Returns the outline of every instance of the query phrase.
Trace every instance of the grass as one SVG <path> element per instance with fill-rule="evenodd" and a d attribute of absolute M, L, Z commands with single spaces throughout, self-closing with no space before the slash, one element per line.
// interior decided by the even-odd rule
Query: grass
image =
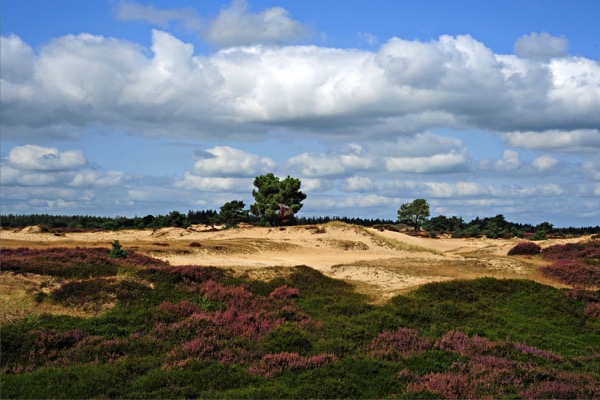
<path fill-rule="evenodd" d="M 2 359 L 0 387 L 3 398 L 448 398 L 464 397 L 551 398 L 597 398 L 600 379 L 600 319 L 585 310 L 598 303 L 600 293 L 587 290 L 561 290 L 526 280 L 498 280 L 490 278 L 429 284 L 381 305 L 372 305 L 349 284 L 326 276 L 306 266 L 295 267 L 288 276 L 265 282 L 235 277 L 213 268 L 148 265 L 130 265 L 127 276 L 87 276 L 67 271 L 61 276 L 32 278 L 24 273 L 3 273 L 6 288 L 18 282 L 28 297 L 44 284 L 48 293 L 37 300 L 39 309 L 55 307 L 75 311 L 87 303 L 113 304 L 88 315 L 56 315 L 24 312 L 2 323 L 1 348 Z M 46 262 L 43 256 L 30 259 L 29 269 Z M 88 258 L 86 268 L 90 271 L 100 267 Z"/>

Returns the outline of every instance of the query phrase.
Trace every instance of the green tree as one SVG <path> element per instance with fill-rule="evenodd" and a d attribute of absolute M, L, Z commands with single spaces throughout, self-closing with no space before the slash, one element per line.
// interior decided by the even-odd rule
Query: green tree
<path fill-rule="evenodd" d="M 175 211 L 172 211 L 166 216 L 165 221 L 165 225 L 171 227 L 187 228 L 185 227 L 189 226 L 189 223 L 187 217 L 187 216 L 178 211 L 174 210 Z"/>
<path fill-rule="evenodd" d="M 272 173 L 255 177 L 254 185 L 257 188 L 251 192 L 256 202 L 250 206 L 250 212 L 258 218 L 260 223 L 273 226 L 291 224 L 295 221 L 294 216 L 303 206 L 301 202 L 306 199 L 307 195 L 300 191 L 301 183 L 299 179 L 288 176 L 285 179 L 281 180 Z"/>
<path fill-rule="evenodd" d="M 409 203 L 405 203 L 401 205 L 398 211 L 398 221 L 408 223 L 414 227 L 416 232 L 419 228 L 419 224 L 427 219 L 430 215 L 430 207 L 425 199 L 416 199 Z"/>
<path fill-rule="evenodd" d="M 228 227 L 232 227 L 243 221 L 247 219 L 248 211 L 244 210 L 245 206 L 244 202 L 240 200 L 234 200 L 224 204 L 220 209 L 220 212 L 218 216 L 218 220 L 223 223 Z"/>
<path fill-rule="evenodd" d="M 121 245 L 119 241 L 115 240 L 112 244 L 112 247 L 108 255 L 112 258 L 126 258 L 127 254 L 127 252 L 123 250 Z"/>

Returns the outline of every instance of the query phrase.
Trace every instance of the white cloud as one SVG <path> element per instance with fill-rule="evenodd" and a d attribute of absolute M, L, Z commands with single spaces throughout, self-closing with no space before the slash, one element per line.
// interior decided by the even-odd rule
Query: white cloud
<path fill-rule="evenodd" d="M 546 171 L 551 169 L 555 167 L 559 162 L 557 159 L 549 155 L 545 154 L 545 155 L 540 156 L 533 160 L 532 165 L 534 168 L 540 171 Z"/>
<path fill-rule="evenodd" d="M 275 167 L 275 162 L 271 159 L 266 157 L 262 158 L 256 155 L 241 150 L 226 146 L 218 146 L 206 151 L 210 156 L 198 160 L 194 165 L 194 173 L 201 176 L 208 177 L 249 177 L 257 174 L 269 172 Z"/>
<path fill-rule="evenodd" d="M 210 177 L 198 176 L 185 171 L 184 177 L 176 180 L 174 184 L 175 187 L 181 189 L 214 192 L 223 192 L 223 191 L 239 193 L 245 193 L 251 191 L 253 178 L 241 178 L 219 177 Z"/>
<path fill-rule="evenodd" d="M 539 33 L 540 34 L 534 32 L 529 35 L 525 35 L 521 37 L 515 42 L 514 49 L 516 54 L 522 57 L 539 60 L 546 60 L 551 58 L 564 56 L 568 49 L 569 44 L 567 38 L 553 36 L 545 32 Z"/>
<path fill-rule="evenodd" d="M 0 182 L 3 187 L 10 187 L 12 191 L 28 192 L 34 199 L 38 194 L 38 189 L 51 190 L 57 190 L 63 188 L 76 188 L 81 189 L 114 187 L 119 185 L 127 178 L 123 172 L 119 171 L 102 172 L 91 169 L 83 152 L 79 150 L 61 151 L 54 147 L 45 147 L 30 144 L 22 146 L 15 146 L 8 152 L 8 157 L 0 163 Z M 78 193 L 84 198 L 88 196 L 89 191 L 81 190 L 65 192 L 66 193 Z M 60 198 L 65 198 L 64 193 L 60 193 Z"/>
<path fill-rule="evenodd" d="M 510 150 L 505 150 L 503 154 L 502 158 L 495 163 L 495 167 L 497 170 L 504 171 L 516 170 L 521 166 L 521 162 L 518 153 L 514 151 Z"/>
<path fill-rule="evenodd" d="M 220 47 L 227 47 L 257 44 L 280 44 L 298 40 L 307 36 L 311 33 L 310 29 L 301 23 L 290 18 L 288 11 L 280 7 L 268 8 L 258 13 L 249 12 L 247 1 L 243 0 L 233 0 L 230 7 L 222 9 L 218 17 L 209 24 L 204 36 L 210 43 Z"/>
<path fill-rule="evenodd" d="M 348 141 L 371 137 L 388 138 L 425 131 L 434 127 L 473 128 L 504 132 L 543 132 L 558 128 L 562 132 L 594 131 L 600 122 L 600 81 L 597 61 L 574 57 L 565 57 L 547 62 L 533 62 L 513 56 L 497 55 L 470 36 L 445 36 L 427 43 L 392 38 L 377 52 L 307 46 L 250 46 L 223 49 L 209 56 L 194 56 L 194 47 L 165 32 L 153 31 L 151 53 L 128 41 L 85 34 L 64 36 L 50 41 L 33 54 L 27 44 L 13 36 L 2 38 L 2 89 L 0 95 L 4 132 L 9 136 L 58 134 L 100 125 L 142 135 L 169 135 L 205 138 L 244 137 L 249 132 L 256 134 L 271 132 L 281 127 L 298 134 L 322 134 Z"/>
<path fill-rule="evenodd" d="M 503 134 L 503 138 L 506 143 L 511 146 L 531 150 L 553 150 L 567 152 L 596 152 L 600 150 L 600 130 L 594 129 L 585 129 L 583 130 L 564 131 L 560 130 L 550 130 L 542 132 L 522 131 L 524 132 L 510 132 Z"/>
<path fill-rule="evenodd" d="M 385 163 L 387 171 L 392 172 L 419 173 L 434 173 L 458 171 L 465 168 L 467 163 L 467 158 L 465 153 L 459 152 L 451 152 L 444 154 L 437 154 L 427 157 L 388 157 Z"/>
<path fill-rule="evenodd" d="M 361 176 L 353 176 L 346 179 L 346 183 L 345 188 L 350 191 L 368 191 L 373 189 L 374 185 L 371 179 L 367 177 Z"/>
<path fill-rule="evenodd" d="M 362 146 L 354 143 L 328 153 L 304 153 L 292 157 L 287 161 L 290 166 L 299 168 L 304 176 L 309 177 L 317 177 L 334 176 L 344 174 L 349 171 L 362 170 L 366 170 L 372 168 L 375 164 L 373 156 L 366 153 Z"/>
<path fill-rule="evenodd" d="M 305 178 L 301 180 L 301 191 L 302 191 L 306 193 L 315 191 L 321 189 L 323 185 L 321 179 L 307 178 Z"/>
<path fill-rule="evenodd" d="M 33 51 L 30 46 L 25 43 L 17 36 L 13 35 L 0 38 L 0 65 L 2 77 L 4 79 L 3 84 L 8 82 L 23 83 L 32 77 L 34 72 L 35 58 Z"/>
<path fill-rule="evenodd" d="M 484 187 L 477 183 L 473 182 L 458 182 L 454 183 L 438 182 L 426 182 L 423 184 L 427 189 L 427 195 L 435 197 L 448 198 L 472 196 L 480 195 L 489 193 L 489 188 Z"/>
<path fill-rule="evenodd" d="M 35 145 L 25 145 L 12 148 L 8 156 L 8 161 L 13 167 L 24 170 L 52 171 L 53 170 L 58 171 L 79 168 L 85 165 L 87 161 L 81 151 L 72 151 L 60 152 L 55 148 L 47 148 Z"/>

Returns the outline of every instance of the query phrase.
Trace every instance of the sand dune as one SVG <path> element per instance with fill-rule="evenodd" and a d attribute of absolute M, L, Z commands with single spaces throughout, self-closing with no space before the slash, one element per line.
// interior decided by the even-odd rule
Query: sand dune
<path fill-rule="evenodd" d="M 506 253 L 517 243 L 519 239 L 432 239 L 410 236 L 402 233 L 364 228 L 338 223 L 324 225 L 277 228 L 243 227 L 235 229 L 217 229 L 196 224 L 187 229 L 167 228 L 156 230 L 133 230 L 54 234 L 41 232 L 40 228 L 30 227 L 18 230 L 0 230 L 0 244 L 4 247 L 109 247 L 114 240 L 119 240 L 125 249 L 132 249 L 167 261 L 173 265 L 190 265 L 215 266 L 229 269 L 238 274 L 263 279 L 286 274 L 290 266 L 307 265 L 327 275 L 353 283 L 359 291 L 372 295 L 375 300 L 381 300 L 428 282 L 456 279 L 469 279 L 486 276 L 502 278 L 525 278 L 550 283 L 537 272 L 539 261 L 525 258 L 506 257 Z M 543 246 L 582 239 L 542 241 Z"/>

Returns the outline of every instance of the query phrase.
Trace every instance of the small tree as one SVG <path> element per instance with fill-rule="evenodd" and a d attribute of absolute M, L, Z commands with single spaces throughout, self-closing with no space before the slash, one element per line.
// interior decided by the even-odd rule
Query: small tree
<path fill-rule="evenodd" d="M 123 250 L 121 245 L 119 241 L 115 240 L 112 244 L 112 248 L 109 253 L 109 257 L 114 258 L 126 258 L 127 254 L 127 252 Z"/>
<path fill-rule="evenodd" d="M 220 209 L 220 212 L 218 216 L 218 220 L 225 224 L 227 227 L 231 227 L 236 226 L 240 222 L 246 220 L 248 214 L 248 210 L 244 210 L 245 206 L 244 202 L 240 200 L 234 200 L 224 204 Z"/>
<path fill-rule="evenodd" d="M 256 190 L 251 191 L 256 202 L 250 206 L 250 212 L 259 218 L 260 222 L 271 226 L 284 225 L 293 223 L 295 214 L 302 208 L 301 202 L 308 196 L 300 191 L 301 184 L 300 180 L 289 176 L 281 180 L 272 173 L 255 177 L 254 184 Z"/>
<path fill-rule="evenodd" d="M 398 221 L 408 223 L 413 226 L 415 231 L 417 231 L 421 222 L 426 220 L 430 215 L 430 207 L 425 199 L 416 199 L 409 203 L 405 203 L 401 205 L 398 211 Z"/>

